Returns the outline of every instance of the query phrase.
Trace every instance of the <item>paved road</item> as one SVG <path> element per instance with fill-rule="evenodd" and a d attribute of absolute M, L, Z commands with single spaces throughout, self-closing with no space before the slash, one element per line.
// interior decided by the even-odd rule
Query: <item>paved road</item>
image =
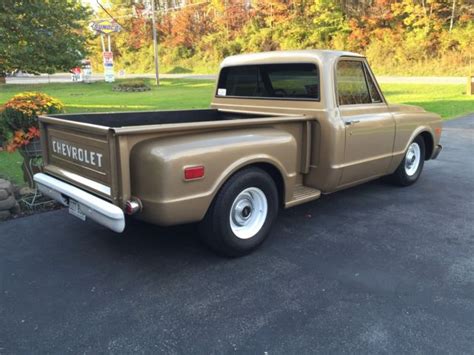
<path fill-rule="evenodd" d="M 94 353 L 101 352 L 219 353 L 239 352 L 256 354 L 315 353 L 472 353 L 474 347 L 474 120 L 472 116 L 447 123 L 443 135 L 444 150 L 437 161 L 428 162 L 419 183 L 409 188 L 396 188 L 378 181 L 325 197 L 320 200 L 282 212 L 271 237 L 262 249 L 247 257 L 232 260 L 216 257 L 198 242 L 192 226 L 162 229 L 147 225 L 134 225 L 124 236 L 118 236 L 93 223 L 83 223 L 63 211 L 51 212 L 0 224 L 0 353 Z"/>
<path fill-rule="evenodd" d="M 6 79 L 8 84 L 24 84 L 57 83 L 73 83 L 71 80 L 71 74 L 63 73 L 56 74 L 50 75 L 29 76 L 9 77 Z M 160 74 L 160 79 L 185 79 L 208 80 L 215 80 L 216 75 L 212 74 Z M 150 78 L 155 78 L 155 74 L 128 74 L 120 77 L 116 72 L 116 79 Z M 92 76 L 91 81 L 104 81 L 104 75 L 97 74 Z"/>
<path fill-rule="evenodd" d="M 467 78 L 463 77 L 412 77 L 390 76 L 377 76 L 378 83 L 406 83 L 429 84 L 466 84 Z M 28 76 L 7 78 L 7 84 L 27 84 L 50 83 L 72 83 L 70 74 L 59 73 L 54 75 Z M 216 75 L 212 74 L 160 74 L 161 79 L 171 79 L 175 78 L 203 80 L 215 80 Z M 127 74 L 122 78 L 154 78 L 154 74 Z M 93 81 L 104 81 L 103 75 L 94 75 L 92 78 Z"/>

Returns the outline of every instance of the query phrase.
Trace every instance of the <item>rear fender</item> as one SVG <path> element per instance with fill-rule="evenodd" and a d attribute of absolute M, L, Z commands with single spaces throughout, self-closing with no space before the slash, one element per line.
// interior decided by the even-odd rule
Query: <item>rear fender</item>
<path fill-rule="evenodd" d="M 143 202 L 143 209 L 138 217 L 152 223 L 163 225 L 171 225 L 198 221 L 202 219 L 219 189 L 232 174 L 246 166 L 258 163 L 267 163 L 277 168 L 282 177 L 287 195 L 291 193 L 297 174 L 297 142 L 293 135 L 285 131 L 273 128 L 253 128 L 239 130 L 212 132 L 149 140 L 136 145 L 130 155 L 132 195 L 137 197 Z M 184 181 L 184 168 L 192 166 L 205 166 L 205 177 L 190 181 Z"/>

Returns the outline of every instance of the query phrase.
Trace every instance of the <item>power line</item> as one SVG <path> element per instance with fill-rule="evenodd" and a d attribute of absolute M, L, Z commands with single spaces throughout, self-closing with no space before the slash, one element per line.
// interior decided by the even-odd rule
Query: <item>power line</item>
<path fill-rule="evenodd" d="M 96 0 L 97 3 L 100 7 L 111 19 L 122 27 L 125 27 L 115 19 L 107 10 L 99 1 L 100 0 Z"/>

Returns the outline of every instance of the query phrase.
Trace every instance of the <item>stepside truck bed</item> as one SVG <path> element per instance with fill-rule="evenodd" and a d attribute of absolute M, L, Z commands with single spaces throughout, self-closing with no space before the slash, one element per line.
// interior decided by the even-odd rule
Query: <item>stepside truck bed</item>
<path fill-rule="evenodd" d="M 309 118 L 301 116 L 284 116 L 233 112 L 214 109 L 202 110 L 143 112 L 76 114 L 40 116 L 40 124 L 44 156 L 44 174 L 38 174 L 35 178 L 39 187 L 46 195 L 55 193 L 52 186 L 59 186 L 57 180 L 64 183 L 65 190 L 54 196 L 57 200 L 64 196 L 63 204 L 68 205 L 70 196 L 73 200 L 86 201 L 90 196 L 101 199 L 105 204 L 99 203 L 104 207 L 102 211 L 93 210 L 87 211 L 86 216 L 119 232 L 123 225 L 108 221 L 115 218 L 122 220 L 125 202 L 132 197 L 131 178 L 131 154 L 134 147 L 148 140 L 165 140 L 171 137 L 187 136 L 191 143 L 197 134 L 232 130 L 238 132 L 246 131 L 248 136 L 255 129 L 266 129 L 287 122 L 299 132 L 301 127 L 308 123 Z M 101 217 L 113 210 L 113 216 L 108 216 L 106 221 Z"/>
<path fill-rule="evenodd" d="M 122 199 L 119 185 L 125 181 L 118 171 L 128 164 L 128 150 L 136 142 L 173 131 L 183 133 L 190 130 L 203 129 L 215 129 L 227 126 L 236 126 L 252 124 L 263 124 L 271 115 L 236 113 L 238 112 L 226 112 L 215 109 L 198 110 L 136 112 L 73 114 L 68 114 L 45 116 L 40 117 L 40 123 L 43 134 L 43 148 L 47 153 L 44 158 L 44 168 L 45 172 L 73 184 L 115 204 L 120 205 Z"/>

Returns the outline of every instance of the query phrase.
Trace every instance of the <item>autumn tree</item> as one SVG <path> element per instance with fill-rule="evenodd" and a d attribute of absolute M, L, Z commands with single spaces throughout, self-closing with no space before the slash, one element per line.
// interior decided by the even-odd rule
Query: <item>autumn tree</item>
<path fill-rule="evenodd" d="M 67 71 L 79 64 L 81 59 L 85 56 L 87 50 L 85 46 L 87 34 L 85 29 L 90 13 L 78 0 L 45 0 L 41 1 L 25 0 L 21 1 L 15 0 L 1 0 L 0 5 L 0 76 L 4 76 L 9 72 L 20 70 L 32 73 L 53 73 L 59 70 Z"/>
<path fill-rule="evenodd" d="M 469 58 L 473 55 L 474 23 L 474 7 L 471 0 L 206 0 L 155 0 L 161 69 L 165 71 L 180 70 L 206 72 L 215 72 L 220 61 L 226 56 L 243 53 L 277 50 L 306 49 L 326 49 L 349 50 L 366 55 L 377 74 L 462 75 L 469 69 Z M 152 71 L 151 22 L 149 17 L 132 17 L 132 6 L 144 7 L 151 2 L 144 0 L 108 0 L 113 4 L 109 12 L 119 17 L 124 29 L 120 34 L 114 34 L 114 56 L 117 66 L 131 72 L 141 73 Z M 96 62 L 101 64 L 98 38 L 95 42 Z M 107 14 L 99 13 L 102 18 Z"/>

